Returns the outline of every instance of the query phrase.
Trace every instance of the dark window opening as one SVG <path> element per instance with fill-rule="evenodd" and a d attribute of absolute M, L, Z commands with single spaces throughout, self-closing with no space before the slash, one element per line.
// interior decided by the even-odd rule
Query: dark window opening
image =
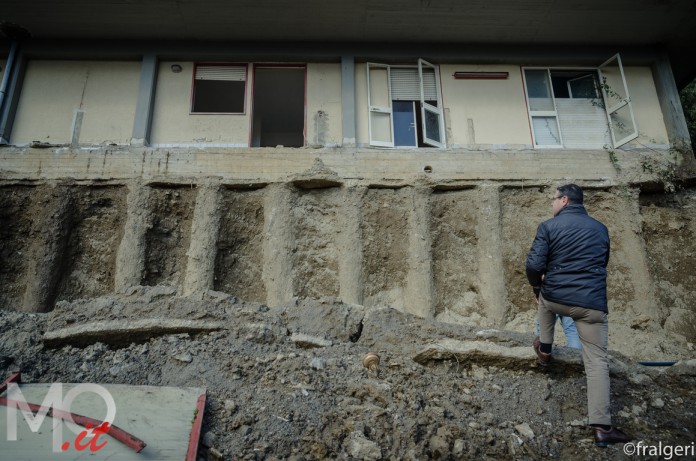
<path fill-rule="evenodd" d="M 244 113 L 245 91 L 245 81 L 239 81 L 196 80 L 194 85 L 193 104 L 193 113 Z"/>
<path fill-rule="evenodd" d="M 281 145 L 285 147 L 304 147 L 305 113 L 305 67 L 255 67 L 254 74 L 253 115 L 252 126 L 252 147 L 275 147 Z"/>

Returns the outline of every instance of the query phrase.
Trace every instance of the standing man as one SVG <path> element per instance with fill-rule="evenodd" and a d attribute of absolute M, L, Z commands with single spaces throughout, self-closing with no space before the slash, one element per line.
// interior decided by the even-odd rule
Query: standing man
<path fill-rule="evenodd" d="M 610 250 L 610 241 L 606 226 L 589 216 L 583 204 L 583 190 L 575 184 L 568 184 L 557 188 L 552 200 L 553 217 L 539 225 L 538 229 L 526 262 L 526 271 L 528 279 L 538 300 L 538 320 L 540 324 L 540 336 L 535 339 L 533 347 L 542 366 L 550 365 L 556 315 L 569 316 L 574 320 L 579 334 L 587 382 L 588 415 L 589 423 L 593 428 L 595 444 L 603 448 L 612 443 L 624 443 L 630 441 L 631 437 L 611 425 L 610 404 L 610 382 L 608 356 L 608 333 L 606 276 Z"/>

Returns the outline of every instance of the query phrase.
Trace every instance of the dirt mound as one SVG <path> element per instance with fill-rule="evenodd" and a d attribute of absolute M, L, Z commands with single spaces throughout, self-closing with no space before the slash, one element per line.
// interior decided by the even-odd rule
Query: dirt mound
<path fill-rule="evenodd" d="M 576 365 L 559 363 L 550 370 L 539 369 L 525 351 L 532 340 L 531 334 L 492 330 L 429 321 L 388 308 L 366 308 L 327 298 L 320 300 L 298 300 L 292 305 L 272 309 L 262 304 L 245 302 L 216 291 L 183 298 L 167 287 L 139 287 L 121 295 L 59 303 L 51 314 L 27 314 L 0 310 L 0 373 L 22 370 L 25 382 L 83 382 L 207 387 L 208 396 L 199 459 L 533 459 L 548 457 L 564 459 L 625 459 L 620 446 L 602 450 L 594 447 L 586 427 L 585 376 Z M 647 444 L 690 445 L 696 442 L 696 365 L 692 360 L 670 368 L 644 367 L 619 354 L 613 354 L 612 394 L 615 423 Z M 366 370 L 361 359 L 370 350 L 381 357 L 378 373 Z M 191 326 L 204 323 L 211 328 L 197 329 Z M 100 334 L 84 334 L 100 327 Z M 559 358 L 569 352 L 557 350 Z"/>

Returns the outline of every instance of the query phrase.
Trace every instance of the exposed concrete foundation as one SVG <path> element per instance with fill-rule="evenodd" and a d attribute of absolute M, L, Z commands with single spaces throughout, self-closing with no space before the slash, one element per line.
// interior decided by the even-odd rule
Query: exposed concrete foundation
<path fill-rule="evenodd" d="M 608 225 L 612 239 L 612 254 L 609 270 L 610 311 L 628 319 L 611 330 L 619 342 L 634 343 L 633 332 L 668 329 L 694 341 L 696 333 L 692 318 L 696 308 L 690 295 L 696 288 L 687 257 L 696 251 L 692 227 L 695 191 L 687 189 L 672 195 L 648 195 L 620 178 L 637 174 L 630 157 L 620 171 L 611 167 L 612 177 L 598 177 L 585 168 L 577 178 L 484 180 L 464 179 L 467 162 L 443 151 L 441 161 L 457 163 L 448 176 L 422 173 L 387 178 L 420 163 L 409 155 L 396 154 L 392 165 L 371 169 L 380 153 L 352 159 L 363 175 L 343 169 L 335 153 L 313 157 L 297 149 L 300 172 L 279 178 L 248 172 L 245 181 L 231 178 L 239 172 L 220 168 L 220 174 L 187 176 L 188 162 L 167 166 L 167 177 L 148 178 L 144 170 L 131 179 L 112 172 L 95 182 L 76 170 L 79 180 L 53 180 L 41 174 L 3 170 L 0 186 L 3 218 L 9 224 L 1 237 L 3 266 L 16 268 L 0 272 L 0 300 L 4 309 L 44 312 L 52 310 L 56 302 L 125 292 L 141 285 L 164 286 L 186 296 L 213 290 L 275 307 L 291 305 L 295 298 L 334 299 L 371 308 L 389 306 L 417 316 L 448 322 L 528 331 L 533 325 L 536 308 L 524 272 L 524 262 L 539 222 L 550 218 L 550 198 L 556 185 L 572 181 L 585 187 L 588 212 Z M 21 171 L 37 159 L 15 155 L 11 161 Z M 88 162 L 109 158 L 110 153 L 86 154 Z M 143 166 L 153 159 L 161 154 L 143 153 Z M 235 158 L 244 169 L 245 154 L 237 152 Z M 222 157 L 204 153 L 205 158 L 228 162 Z M 503 153 L 513 164 L 518 153 Z M 261 171 L 264 163 L 257 159 L 254 167 Z M 427 159 L 431 168 L 438 158 Z M 340 173 L 329 166 L 333 161 Z"/>

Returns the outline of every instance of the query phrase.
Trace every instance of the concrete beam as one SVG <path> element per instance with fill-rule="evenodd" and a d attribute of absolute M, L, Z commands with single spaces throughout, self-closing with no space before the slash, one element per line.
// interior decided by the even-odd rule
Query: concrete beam
<path fill-rule="evenodd" d="M 597 45 L 573 46 L 571 51 L 568 46 L 531 44 L 502 44 L 436 43 L 332 42 L 328 43 L 296 42 L 271 43 L 255 42 L 241 44 L 237 41 L 208 41 L 204 42 L 151 40 L 91 40 L 87 43 L 83 40 L 51 40 L 33 39 L 23 48 L 30 59 L 136 60 L 147 54 L 154 54 L 161 60 L 209 60 L 267 62 L 341 62 L 341 56 L 353 56 L 357 62 L 376 59 L 388 63 L 402 63 L 424 57 L 435 63 L 453 63 L 542 65 L 549 66 L 574 64 L 578 65 L 597 66 L 619 51 L 625 65 L 649 65 L 654 62 L 660 51 L 658 47 L 644 46 L 623 46 L 617 49 L 616 45 Z"/>
<path fill-rule="evenodd" d="M 410 261 L 403 303 L 406 312 L 431 320 L 434 316 L 434 293 L 432 267 L 432 256 L 431 249 L 432 245 L 430 233 L 430 196 L 433 191 L 429 188 L 413 188 L 412 207 L 409 217 L 410 237 L 409 247 L 410 251 Z"/>
<path fill-rule="evenodd" d="M 482 194 L 480 207 L 481 213 L 479 218 L 477 231 L 479 254 L 479 266 L 480 280 L 486 281 L 480 287 L 483 304 L 488 307 L 487 318 L 500 327 L 504 325 L 507 318 L 507 305 L 503 263 L 502 258 L 502 227 L 500 197 L 500 186 L 496 184 L 482 184 L 479 188 Z"/>
<path fill-rule="evenodd" d="M 339 238 L 340 242 L 338 246 L 341 250 L 339 254 L 339 296 L 345 303 L 363 305 L 363 290 L 364 280 L 362 271 L 363 251 L 363 244 L 361 228 L 361 209 L 367 188 L 363 186 L 344 188 L 344 203 L 342 212 L 339 217 L 341 221 Z"/>
<path fill-rule="evenodd" d="M 215 261 L 217 253 L 217 241 L 220 223 L 220 204 L 221 196 L 219 182 L 210 182 L 199 189 L 195 206 L 190 241 L 190 245 L 187 255 L 188 259 L 186 267 L 186 273 L 183 288 L 183 295 L 190 295 L 196 292 L 202 292 L 213 288 L 214 281 Z"/>
<path fill-rule="evenodd" d="M 129 192 L 127 198 L 127 218 L 124 228 L 124 234 L 117 253 L 115 275 L 115 292 L 125 292 L 129 287 L 141 285 L 145 266 L 145 256 L 146 246 L 145 237 L 150 210 L 148 204 L 150 189 L 139 182 L 133 182 L 129 187 Z"/>
<path fill-rule="evenodd" d="M 652 71 L 667 133 L 671 145 L 677 147 L 690 146 L 693 157 L 693 145 L 691 147 L 690 136 L 680 99 L 678 88 L 677 88 L 669 59 L 664 53 L 652 66 Z"/>
<path fill-rule="evenodd" d="M 264 200 L 264 226 L 263 259 L 263 272 L 262 276 L 267 290 L 266 304 L 271 307 L 279 307 L 287 304 L 293 297 L 293 285 L 292 252 L 295 245 L 294 228 L 292 221 L 292 190 L 284 184 L 274 184 L 267 187 L 267 191 Z"/>

